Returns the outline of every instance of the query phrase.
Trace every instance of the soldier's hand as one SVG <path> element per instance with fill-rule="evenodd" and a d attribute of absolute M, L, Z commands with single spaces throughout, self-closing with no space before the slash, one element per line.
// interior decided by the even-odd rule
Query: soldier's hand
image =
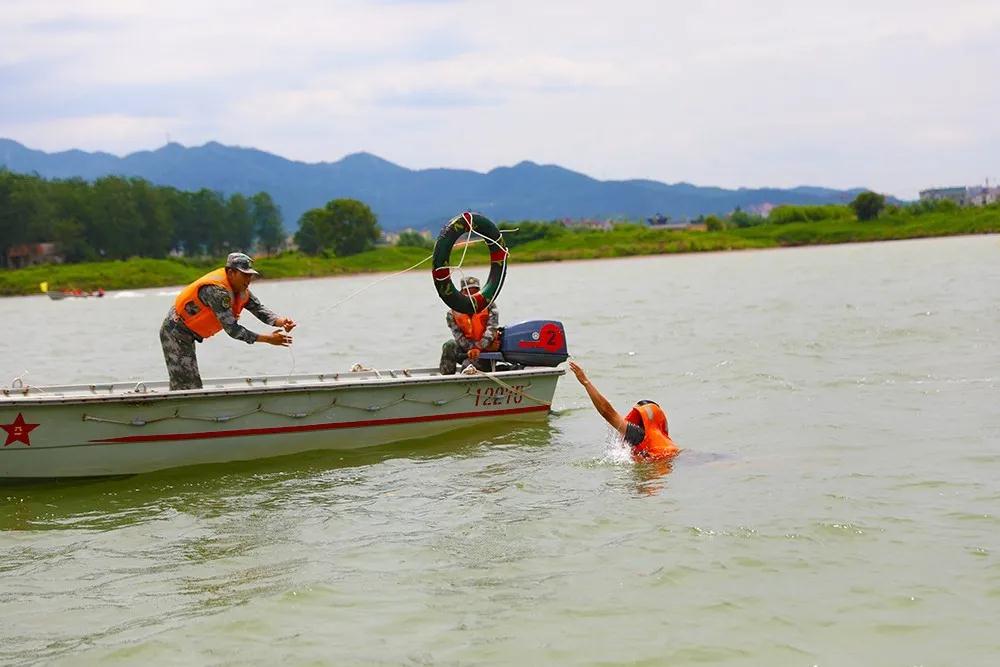
<path fill-rule="evenodd" d="M 468 351 L 467 355 L 469 359 L 474 360 L 478 358 L 480 354 L 480 349 L 473 347 Z"/>
<path fill-rule="evenodd" d="M 573 361 L 569 361 L 569 366 L 571 370 L 575 375 L 581 384 L 587 384 L 588 379 L 583 369 L 577 364 Z"/>
<path fill-rule="evenodd" d="M 287 332 L 289 332 L 296 327 L 297 323 L 290 318 L 284 317 L 277 320 L 276 325 L 283 328 Z"/>
<path fill-rule="evenodd" d="M 282 346 L 286 347 L 292 344 L 292 337 L 280 329 L 278 329 L 272 333 L 261 336 L 263 341 L 276 346 Z"/>

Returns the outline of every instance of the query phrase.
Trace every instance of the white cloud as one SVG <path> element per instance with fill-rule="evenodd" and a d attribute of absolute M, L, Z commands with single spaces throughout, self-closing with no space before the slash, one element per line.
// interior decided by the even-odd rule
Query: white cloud
<path fill-rule="evenodd" d="M 1000 172 L 1000 136 L 995 119 L 1000 99 L 992 64 L 1000 61 L 1000 4 L 991 1 L 957 0 L 948 4 L 894 0 L 830 2 L 679 2 L 632 0 L 604 3 L 565 0 L 489 2 L 396 2 L 349 0 L 326 2 L 154 2 L 50 0 L 6 2 L 0 42 L 0 133 L 47 150 L 77 147 L 125 151 L 156 146 L 167 132 L 187 144 L 211 140 L 256 146 L 298 159 L 332 160 L 354 150 L 368 150 L 411 167 L 450 166 L 484 169 L 525 159 L 559 163 L 602 178 L 643 177 L 733 186 L 816 184 L 835 186 L 869 185 L 909 197 L 929 183 L 973 181 Z"/>
<path fill-rule="evenodd" d="M 46 146 L 51 150 L 61 150 L 75 148 L 91 151 L 101 151 L 119 154 L 130 152 L 136 149 L 164 143 L 170 129 L 180 125 L 176 119 L 161 117 L 133 117 L 116 114 L 76 116 L 54 119 L 41 123 L 27 121 L 20 123 L 5 123 L 3 132 L 0 136 L 13 136 L 30 147 Z"/>

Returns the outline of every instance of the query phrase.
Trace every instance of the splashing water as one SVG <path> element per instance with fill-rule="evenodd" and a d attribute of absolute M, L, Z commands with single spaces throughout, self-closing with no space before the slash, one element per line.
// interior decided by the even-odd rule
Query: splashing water
<path fill-rule="evenodd" d="M 632 465 L 633 461 L 630 448 L 624 441 L 623 437 L 618 433 L 609 428 L 607 428 L 606 445 L 603 455 L 599 460 L 600 463 L 605 463 L 615 465 Z"/>

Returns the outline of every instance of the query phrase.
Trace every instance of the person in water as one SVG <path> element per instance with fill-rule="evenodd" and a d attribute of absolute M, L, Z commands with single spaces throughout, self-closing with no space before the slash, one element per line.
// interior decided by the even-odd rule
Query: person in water
<path fill-rule="evenodd" d="M 587 392 L 594 406 L 601 415 L 623 438 L 626 444 L 630 446 L 633 459 L 637 461 L 662 461 L 671 459 L 679 453 L 680 449 L 670 437 L 666 414 L 658 404 L 649 400 L 640 400 L 623 418 L 591 382 L 582 367 L 570 360 L 569 367 Z"/>
<path fill-rule="evenodd" d="M 232 338 L 251 344 L 259 342 L 288 347 L 293 341 L 288 333 L 297 325 L 291 318 L 278 316 L 263 306 L 248 289 L 251 281 L 260 274 L 252 268 L 252 259 L 244 253 L 231 253 L 228 257 L 225 267 L 212 271 L 189 285 L 180 292 L 162 324 L 159 334 L 172 390 L 201 389 L 202 384 L 195 351 L 195 344 L 223 330 Z M 278 329 L 268 334 L 257 334 L 238 324 L 237 320 L 244 309 L 252 313 L 261 321 Z"/>
<path fill-rule="evenodd" d="M 446 315 L 446 320 L 454 338 L 444 343 L 439 366 L 439 370 L 442 375 L 450 375 L 455 373 L 460 363 L 463 370 L 472 364 L 480 371 L 490 371 L 489 362 L 477 360 L 482 351 L 496 351 L 499 345 L 498 329 L 499 317 L 498 310 L 495 303 L 490 303 L 487 308 L 472 315 L 450 310 Z M 474 277 L 463 278 L 460 284 L 461 292 L 470 297 L 480 291 L 480 281 Z"/>

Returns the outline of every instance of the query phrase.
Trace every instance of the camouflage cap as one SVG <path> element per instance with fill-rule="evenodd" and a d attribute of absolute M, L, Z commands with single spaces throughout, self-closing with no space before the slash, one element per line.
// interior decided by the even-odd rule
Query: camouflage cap
<path fill-rule="evenodd" d="M 252 264 L 253 260 L 247 255 L 243 253 L 235 252 L 228 255 L 225 267 L 234 269 L 246 274 L 250 274 L 260 276 L 259 272 L 252 268 Z"/>
<path fill-rule="evenodd" d="M 480 282 L 478 278 L 471 276 L 462 279 L 460 285 L 460 289 L 464 290 L 468 288 L 475 288 L 478 290 L 480 287 Z"/>

